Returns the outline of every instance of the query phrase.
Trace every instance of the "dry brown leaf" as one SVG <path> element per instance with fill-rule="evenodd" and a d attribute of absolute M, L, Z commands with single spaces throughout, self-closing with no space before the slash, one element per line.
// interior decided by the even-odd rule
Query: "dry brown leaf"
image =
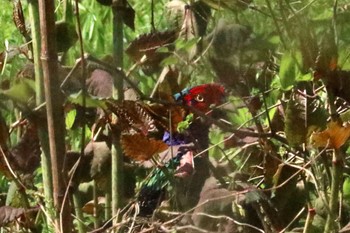
<path fill-rule="evenodd" d="M 139 62 L 144 55 L 146 55 L 147 56 L 149 61 L 158 60 L 154 57 L 158 55 L 156 55 L 156 50 L 162 46 L 166 46 L 172 43 L 173 43 L 176 38 L 176 32 L 172 30 L 168 31 L 160 32 L 154 32 L 142 35 L 133 41 L 132 42 L 126 50 L 126 52 L 135 62 Z"/>
<path fill-rule="evenodd" d="M 327 125 L 327 129 L 321 132 L 314 132 L 311 136 L 311 142 L 313 146 L 318 147 L 326 147 L 335 149 L 339 149 L 348 139 L 350 135 L 350 125 L 347 123 L 343 124 L 339 122 L 333 121 L 332 121 Z"/>
<path fill-rule="evenodd" d="M 142 161 L 149 160 L 153 155 L 161 152 L 167 149 L 168 147 L 169 146 L 162 141 L 151 138 L 148 138 L 145 136 L 141 134 L 124 134 L 121 138 L 121 143 L 124 153 L 129 157 L 133 159 L 138 161 Z"/>
<path fill-rule="evenodd" d="M 159 32 L 153 32 L 146 34 L 142 35 L 133 41 L 131 43 L 126 50 L 127 55 L 135 62 L 140 62 L 144 55 L 148 59 L 142 63 L 142 68 L 146 73 L 150 74 L 158 70 L 160 62 L 171 54 L 169 53 L 160 53 L 156 50 L 162 47 L 167 47 L 175 41 L 177 34 L 173 29 L 169 31 Z"/>

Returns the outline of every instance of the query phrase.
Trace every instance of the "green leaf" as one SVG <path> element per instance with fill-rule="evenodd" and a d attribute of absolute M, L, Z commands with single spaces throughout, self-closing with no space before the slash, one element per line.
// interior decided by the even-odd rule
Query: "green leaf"
<path fill-rule="evenodd" d="M 285 90 L 290 90 L 293 86 L 295 82 L 296 76 L 297 78 L 298 68 L 294 58 L 291 53 L 286 52 L 283 56 L 281 60 L 279 75 L 282 89 Z"/>
<path fill-rule="evenodd" d="M 100 107 L 98 108 L 106 109 L 107 108 L 104 100 L 94 96 L 90 95 L 86 95 L 85 98 L 85 107 L 91 108 L 95 108 Z M 72 103 L 77 104 L 83 106 L 83 101 L 84 95 L 83 97 L 82 91 L 79 92 L 68 96 L 68 101 L 70 101 Z"/>
<path fill-rule="evenodd" d="M 299 74 L 296 79 L 296 81 L 312 81 L 313 79 L 313 75 L 310 73 L 306 73 L 308 74 Z"/>
<path fill-rule="evenodd" d="M 186 40 L 188 39 L 181 39 L 183 38 L 178 39 L 175 43 L 175 46 L 176 50 L 183 50 L 188 51 L 192 49 L 193 47 L 194 46 L 199 42 L 201 38 L 195 38 L 197 37 Z"/>
<path fill-rule="evenodd" d="M 167 47 L 161 47 L 157 49 L 156 52 L 161 53 L 169 53 L 169 48 Z"/>
<path fill-rule="evenodd" d="M 192 122 L 193 120 L 193 115 L 192 113 L 188 115 L 187 115 L 185 120 L 179 123 L 177 127 L 178 132 L 180 132 L 180 133 L 187 129 Z"/>
<path fill-rule="evenodd" d="M 10 89 L 3 91 L 0 92 L 1 95 L 10 99 L 15 102 L 25 104 L 29 102 L 27 101 L 34 99 L 35 95 L 35 82 L 32 80 L 23 78 L 16 82 Z"/>
<path fill-rule="evenodd" d="M 161 66 L 165 66 L 177 64 L 178 62 L 178 58 L 174 56 L 170 56 L 166 58 L 161 62 Z"/>
<path fill-rule="evenodd" d="M 350 201 L 350 178 L 348 175 L 345 179 L 345 180 L 343 184 L 343 196 L 347 203 Z"/>
<path fill-rule="evenodd" d="M 68 130 L 71 129 L 74 123 L 76 117 L 77 111 L 76 113 L 76 109 L 73 109 L 69 111 L 66 115 L 65 121 L 66 125 L 66 129 Z"/>
<path fill-rule="evenodd" d="M 271 43 L 275 45 L 278 45 L 280 42 L 280 37 L 276 35 L 272 36 L 271 36 L 268 41 Z"/>

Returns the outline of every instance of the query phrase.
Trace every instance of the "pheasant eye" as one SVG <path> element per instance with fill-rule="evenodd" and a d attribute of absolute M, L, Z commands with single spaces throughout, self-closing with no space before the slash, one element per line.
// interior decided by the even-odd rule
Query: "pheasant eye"
<path fill-rule="evenodd" d="M 204 97 L 203 96 L 199 94 L 199 95 L 196 96 L 195 99 L 197 102 L 203 102 L 204 101 Z"/>

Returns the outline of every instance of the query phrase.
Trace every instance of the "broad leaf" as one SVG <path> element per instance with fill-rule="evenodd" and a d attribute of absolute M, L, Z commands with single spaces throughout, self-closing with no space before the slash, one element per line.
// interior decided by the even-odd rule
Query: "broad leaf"
<path fill-rule="evenodd" d="M 349 139 L 350 135 L 350 127 L 349 123 L 343 124 L 340 122 L 331 121 L 327 126 L 326 130 L 320 132 L 316 132 L 311 135 L 311 143 L 316 147 L 325 147 L 329 148 L 338 149 Z"/>
<path fill-rule="evenodd" d="M 282 89 L 285 90 L 290 90 L 293 86 L 298 73 L 298 68 L 295 61 L 295 57 L 290 53 L 286 52 L 283 56 L 281 61 L 279 75 Z"/>
<path fill-rule="evenodd" d="M 66 125 L 66 129 L 71 129 L 74 123 L 77 113 L 76 109 L 73 109 L 69 111 L 66 115 L 65 121 Z"/>
<path fill-rule="evenodd" d="M 85 107 L 92 108 L 99 108 L 106 109 L 105 99 L 104 101 L 103 99 L 93 96 L 89 95 L 83 96 L 82 91 L 79 92 L 68 96 L 68 100 L 72 103 L 77 104 L 83 106 L 83 98 L 85 98 Z"/>
<path fill-rule="evenodd" d="M 33 80 L 27 79 L 24 78 L 17 81 L 10 89 L 2 91 L 0 91 L 0 98 L 1 100 L 1 95 L 15 102 L 16 103 L 23 104 L 27 105 L 31 101 L 29 100 L 34 100 L 35 94 L 35 83 Z"/>

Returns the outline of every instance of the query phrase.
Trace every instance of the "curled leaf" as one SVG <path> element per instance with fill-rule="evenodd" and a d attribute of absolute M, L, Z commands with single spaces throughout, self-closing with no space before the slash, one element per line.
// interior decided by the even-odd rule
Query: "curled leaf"
<path fill-rule="evenodd" d="M 313 146 L 318 147 L 326 147 L 335 149 L 339 149 L 348 139 L 350 135 L 350 126 L 348 123 L 344 124 L 335 121 L 331 121 L 327 126 L 327 129 L 323 131 L 319 132 L 314 132 L 311 136 L 311 142 Z"/>

